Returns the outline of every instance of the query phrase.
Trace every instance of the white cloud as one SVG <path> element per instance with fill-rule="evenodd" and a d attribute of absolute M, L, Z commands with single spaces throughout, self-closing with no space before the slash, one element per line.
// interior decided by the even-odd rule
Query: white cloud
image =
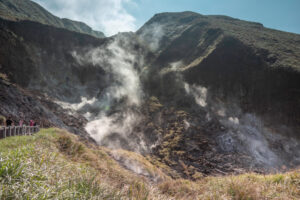
<path fill-rule="evenodd" d="M 33 0 L 41 5 L 47 9 L 54 14 L 62 18 L 68 18 L 70 19 L 84 22 L 96 30 L 103 31 L 108 37 L 119 32 L 132 31 L 136 31 L 136 24 L 135 26 L 136 19 L 132 15 L 128 13 L 124 6 L 124 5 L 133 6 L 137 5 L 131 0 L 84 0 L 86 1 L 78 0 Z"/>

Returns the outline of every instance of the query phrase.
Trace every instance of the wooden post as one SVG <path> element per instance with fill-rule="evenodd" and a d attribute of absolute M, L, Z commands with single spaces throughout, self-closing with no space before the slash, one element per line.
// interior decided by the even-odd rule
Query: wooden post
<path fill-rule="evenodd" d="M 1 138 L 4 138 L 4 128 L 2 128 L 0 129 L 1 131 Z"/>

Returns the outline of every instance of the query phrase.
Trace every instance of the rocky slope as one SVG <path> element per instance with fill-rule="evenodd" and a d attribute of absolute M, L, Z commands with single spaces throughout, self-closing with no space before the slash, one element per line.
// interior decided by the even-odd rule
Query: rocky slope
<path fill-rule="evenodd" d="M 199 174 L 217 174 L 240 173 L 247 171 L 268 172 L 272 170 L 283 170 L 299 166 L 300 162 L 299 126 L 300 108 L 299 35 L 264 28 L 261 24 L 243 21 L 223 16 L 205 16 L 190 12 L 181 13 L 164 13 L 156 15 L 135 33 L 122 33 L 110 38 L 98 38 L 68 30 L 31 21 L 13 21 L 0 18 L 0 61 L 1 85 L 0 114 L 6 116 L 10 114 L 17 120 L 22 112 L 27 119 L 40 118 L 49 126 L 55 126 L 66 128 L 87 138 L 92 137 L 98 144 L 113 148 L 122 148 L 150 156 L 153 164 L 170 166 L 176 172 L 168 175 L 195 179 Z"/>
<path fill-rule="evenodd" d="M 190 12 L 182 13 L 164 13 L 156 15 L 143 26 L 137 33 L 148 45 L 155 55 L 153 62 L 146 67 L 147 77 L 144 83 L 146 92 L 157 97 L 164 106 L 171 107 L 171 112 L 169 109 L 160 111 L 157 115 L 165 121 L 162 141 L 155 149 L 155 153 L 158 157 L 181 171 L 185 171 L 186 176 L 191 177 L 196 169 L 204 173 L 226 173 L 243 169 L 260 171 L 271 167 L 280 168 L 298 166 L 299 145 L 293 138 L 299 138 L 299 121 L 300 117 L 299 96 L 300 75 L 299 70 L 299 46 L 300 36 L 264 28 L 261 24 L 243 21 L 223 16 L 205 16 Z"/>
<path fill-rule="evenodd" d="M 36 3 L 29 0 L 21 0 L 23 1 L 15 0 L 0 0 L 0 14 L 1 18 L 2 18 L 14 21 L 22 21 L 26 20 L 33 21 L 52 26 L 60 28 L 64 28 L 73 31 L 90 35 L 101 38 L 105 37 L 103 33 L 99 31 L 95 31 L 84 23 L 75 21 L 68 19 L 64 19 L 66 18 L 61 19 L 53 15 L 49 12 Z"/>
<path fill-rule="evenodd" d="M 54 127 L 52 126 L 63 128 L 70 131 L 75 134 L 79 135 L 87 141 L 94 142 L 93 138 L 90 138 L 84 129 L 84 127 L 87 121 L 85 118 L 79 115 L 70 115 L 66 110 L 62 110 L 62 108 L 56 104 L 40 93 L 31 92 L 15 84 L 10 83 L 6 78 L 0 78 L 0 97 L 1 105 L 0 110 L 1 116 L 11 116 L 16 125 L 18 125 L 19 120 L 23 119 L 28 126 L 30 120 L 33 119 L 42 127 Z"/>
<path fill-rule="evenodd" d="M 169 76 L 173 72 L 178 72 L 183 74 L 185 81 L 191 84 L 195 83 L 210 88 L 214 96 L 236 102 L 249 112 L 257 112 L 262 115 L 266 115 L 270 114 L 272 119 L 289 124 L 299 125 L 299 88 L 299 52 L 300 36 L 296 34 L 282 32 L 264 28 L 261 24 L 243 21 L 223 16 L 205 16 L 190 12 L 182 13 L 165 13 L 156 15 L 139 30 L 137 34 L 144 38 L 161 35 L 156 51 L 158 55 L 155 61 L 149 68 L 156 75 L 158 71 L 164 76 Z M 161 87 L 152 85 L 159 82 L 156 80 L 149 84 L 155 88 L 163 88 Z M 162 89 L 162 93 L 166 91 Z"/>
<path fill-rule="evenodd" d="M 74 66 L 72 67 L 72 61 L 66 61 L 71 55 L 64 48 L 72 48 L 81 43 L 92 43 L 96 41 L 95 45 L 103 43 L 102 41 L 87 35 L 78 34 L 74 32 L 52 27 L 29 21 L 16 22 L 8 21 L 1 19 L 1 54 L 0 58 L 1 62 L 0 69 L 1 67 L 1 114 L 5 116 L 12 115 L 15 121 L 18 121 L 21 116 L 24 116 L 26 121 L 33 119 L 38 121 L 44 127 L 55 126 L 68 129 L 72 132 L 88 137 L 84 127 L 87 121 L 84 117 L 73 113 L 71 115 L 69 111 L 64 110 L 53 101 L 60 96 L 60 100 L 69 97 L 73 90 L 78 90 L 71 86 L 71 81 L 83 85 L 86 74 L 92 83 L 92 76 L 97 79 L 101 71 L 96 74 L 93 73 L 93 68 L 87 66 L 83 73 Z M 73 95 L 69 100 L 81 98 L 78 92 L 77 95 Z M 36 37 L 36 30 L 39 30 L 40 38 Z M 64 40 L 69 37 L 74 38 L 71 40 Z M 59 73 L 63 67 L 65 70 Z M 54 38 L 61 38 L 60 41 Z M 69 80 L 68 76 L 72 77 Z M 88 73 L 93 75 L 89 76 Z"/>

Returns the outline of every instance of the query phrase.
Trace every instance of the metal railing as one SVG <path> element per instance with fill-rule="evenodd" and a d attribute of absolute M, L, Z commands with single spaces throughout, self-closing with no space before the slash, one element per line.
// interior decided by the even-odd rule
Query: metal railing
<path fill-rule="evenodd" d="M 0 139 L 7 138 L 5 137 L 17 136 L 28 135 L 32 135 L 40 130 L 40 126 L 10 126 L 8 127 L 1 127 L 0 130 Z"/>

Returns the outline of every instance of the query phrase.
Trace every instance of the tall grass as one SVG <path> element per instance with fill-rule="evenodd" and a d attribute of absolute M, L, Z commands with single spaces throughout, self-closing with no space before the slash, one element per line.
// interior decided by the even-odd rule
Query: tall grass
<path fill-rule="evenodd" d="M 42 133 L 36 136 L 24 137 L 13 137 L 0 141 L 0 199 L 86 199 L 120 199 L 120 196 L 115 191 L 109 190 L 102 185 L 100 180 L 97 177 L 97 171 L 85 164 L 80 163 L 76 163 L 66 159 L 59 151 L 56 147 L 55 143 L 51 143 L 51 140 L 55 142 L 54 138 L 47 137 L 48 140 L 43 140 L 47 135 Z"/>
<path fill-rule="evenodd" d="M 235 176 L 213 177 L 205 177 L 201 176 L 195 181 L 180 179 L 173 179 L 157 167 L 162 166 L 156 161 L 152 161 L 150 157 L 146 157 L 122 150 L 114 151 L 101 147 L 91 145 L 87 146 L 75 136 L 58 129 L 42 129 L 39 133 L 33 136 L 20 136 L 7 138 L 0 141 L 0 200 L 31 199 L 35 200 L 46 199 L 124 199 L 136 200 L 157 199 L 161 200 L 168 199 L 224 199 L 249 200 L 272 199 L 300 199 L 300 170 L 295 170 L 289 173 L 268 175 L 248 174 Z M 140 175 L 130 171 L 130 167 L 124 167 L 117 162 L 125 159 L 128 163 L 132 163 L 141 167 L 147 172 L 149 176 Z M 119 161 L 115 161 L 111 155 L 119 155 Z M 161 177 L 155 181 L 152 177 Z"/>

